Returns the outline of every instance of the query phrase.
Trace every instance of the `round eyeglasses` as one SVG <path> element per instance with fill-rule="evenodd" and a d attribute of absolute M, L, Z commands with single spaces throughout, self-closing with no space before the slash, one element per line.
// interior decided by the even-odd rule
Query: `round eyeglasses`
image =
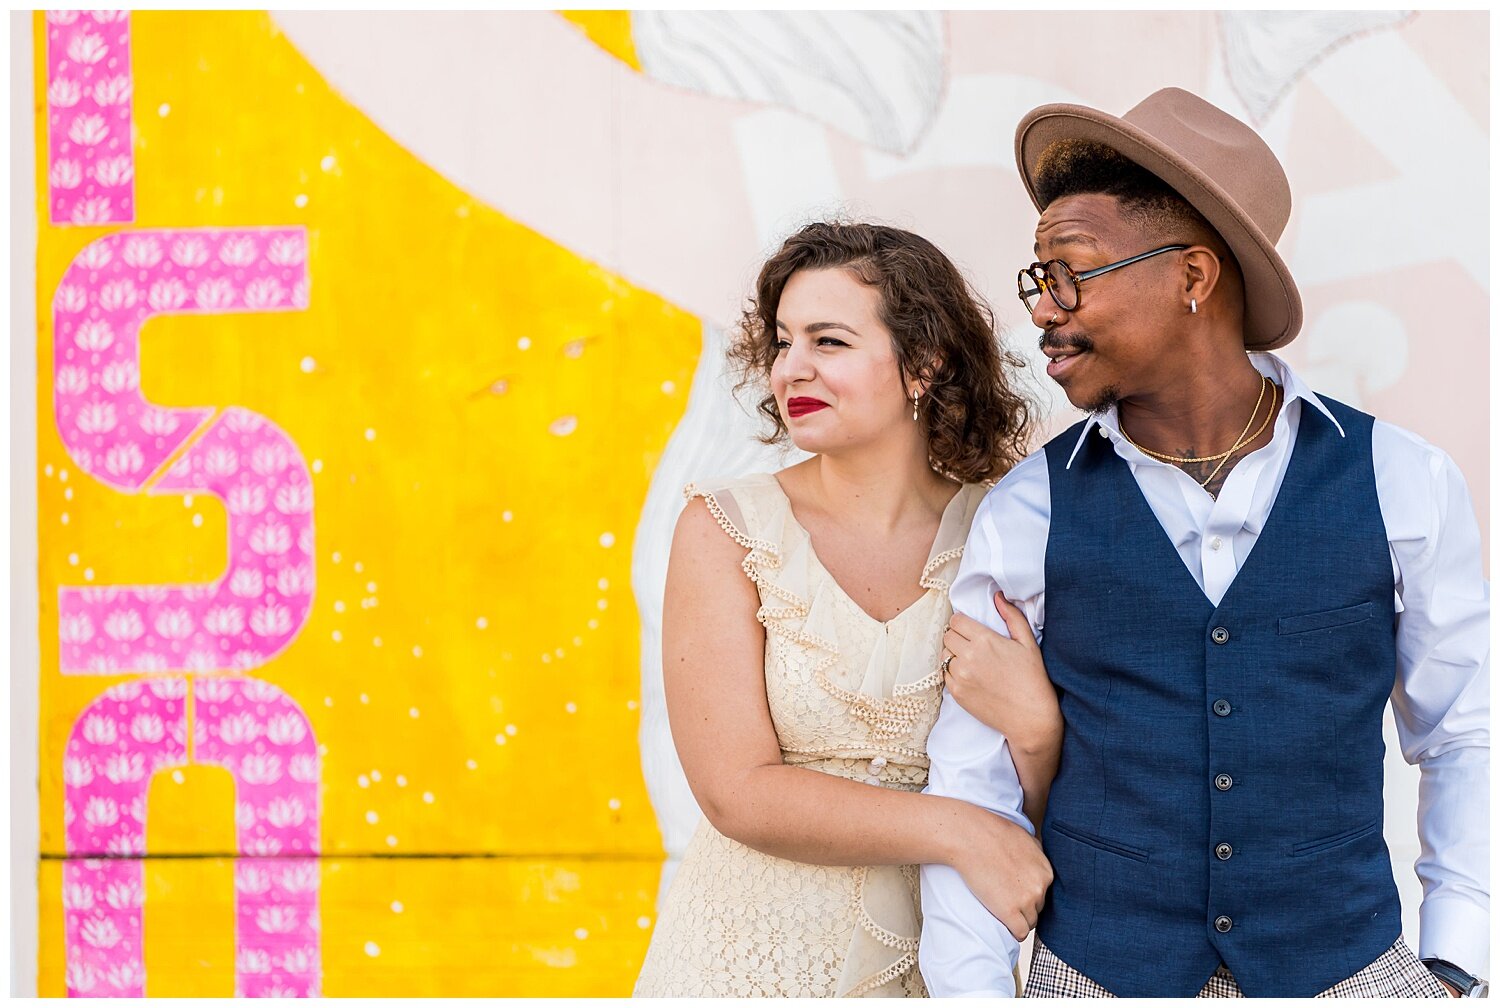
<path fill-rule="evenodd" d="M 1158 248 L 1079 274 L 1074 273 L 1066 263 L 1057 258 L 1044 263 L 1034 263 L 1018 272 L 1018 296 L 1030 313 L 1035 311 L 1042 292 L 1046 291 L 1060 310 L 1073 311 L 1079 306 L 1081 285 L 1085 281 L 1117 269 L 1169 251 L 1186 249 L 1192 246 L 1184 244 L 1174 244 Z"/>

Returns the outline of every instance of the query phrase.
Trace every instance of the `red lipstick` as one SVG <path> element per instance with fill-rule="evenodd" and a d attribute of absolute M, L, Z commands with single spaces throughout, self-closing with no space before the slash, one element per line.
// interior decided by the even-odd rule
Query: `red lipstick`
<path fill-rule="evenodd" d="M 828 407 L 827 403 L 815 398 L 805 397 L 795 397 L 788 400 L 786 406 L 787 414 L 794 419 Z"/>

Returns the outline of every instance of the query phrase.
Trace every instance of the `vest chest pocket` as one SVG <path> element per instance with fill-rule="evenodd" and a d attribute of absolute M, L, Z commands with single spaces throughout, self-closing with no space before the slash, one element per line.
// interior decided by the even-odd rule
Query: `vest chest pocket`
<path fill-rule="evenodd" d="M 1149 853 L 1144 851 L 1109 840 L 1068 825 L 1058 820 L 1054 820 L 1050 827 L 1057 833 L 1090 847 L 1133 860 L 1143 862 L 1149 862 Z"/>
<path fill-rule="evenodd" d="M 1325 852 L 1352 843 L 1377 831 L 1382 825 L 1382 821 L 1378 819 L 1352 830 L 1348 830 L 1308 842 L 1293 846 L 1289 852 L 1291 857 L 1300 857 Z"/>
<path fill-rule="evenodd" d="M 1279 618 L 1277 622 L 1277 633 L 1282 636 L 1332 628 L 1362 622 L 1369 619 L 1374 615 L 1375 607 L 1373 603 L 1367 601 L 1356 605 L 1312 613 Z"/>

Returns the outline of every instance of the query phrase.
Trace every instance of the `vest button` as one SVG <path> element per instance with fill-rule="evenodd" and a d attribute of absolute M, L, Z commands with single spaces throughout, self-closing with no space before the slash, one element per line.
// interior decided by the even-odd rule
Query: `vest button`
<path fill-rule="evenodd" d="M 1215 701 L 1212 709 L 1217 716 L 1224 717 L 1228 716 L 1232 710 L 1231 704 L 1225 699 L 1222 698 Z"/>
<path fill-rule="evenodd" d="M 1220 843 L 1214 848 L 1214 852 L 1217 858 L 1222 861 L 1227 861 L 1232 857 L 1233 849 L 1231 845 L 1227 843 Z"/>
<path fill-rule="evenodd" d="M 1222 645 L 1228 641 L 1230 636 L 1229 631 L 1223 627 L 1216 627 L 1211 632 L 1211 638 L 1214 643 Z"/>
<path fill-rule="evenodd" d="M 1231 776 L 1226 774 L 1220 774 L 1215 777 L 1214 783 L 1217 789 L 1221 791 L 1228 791 L 1233 785 L 1233 780 Z"/>
<path fill-rule="evenodd" d="M 1215 919 L 1214 924 L 1216 930 L 1221 933 L 1226 933 L 1230 931 L 1233 925 L 1231 918 L 1221 915 Z"/>

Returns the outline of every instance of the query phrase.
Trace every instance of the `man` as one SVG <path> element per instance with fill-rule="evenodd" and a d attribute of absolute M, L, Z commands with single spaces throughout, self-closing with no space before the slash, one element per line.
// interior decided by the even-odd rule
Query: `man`
<path fill-rule="evenodd" d="M 1296 285 L 1274 246 L 1291 212 L 1290 187 L 1273 153 L 1248 127 L 1192 94 L 1167 88 L 1119 118 L 1079 105 L 1045 105 L 1025 116 L 1016 133 L 1019 169 L 1038 211 L 1036 259 L 1019 279 L 1054 380 L 1088 417 L 1016 467 L 982 503 L 951 595 L 955 610 L 1006 632 L 990 600 L 997 590 L 1020 606 L 1037 635 L 1065 725 L 1040 837 L 1056 875 L 1038 924 L 1027 995 L 1435 996 L 1484 992 L 1488 947 L 1488 599 L 1472 506 L 1462 476 L 1447 455 L 1415 436 L 1313 392 L 1272 351 L 1295 338 L 1303 315 Z M 1015 939 L 954 876 L 924 867 L 922 965 L 935 995 L 1009 993 Z M 1400 909 L 1384 838 L 1382 714 L 1391 699 L 1404 758 L 1421 766 L 1421 962 L 1401 938 Z M 985 804 L 1014 791 L 1015 775 L 999 733 L 950 701 L 930 737 L 931 791 Z M 951 700 L 967 652 L 960 640 L 948 667 Z"/>

